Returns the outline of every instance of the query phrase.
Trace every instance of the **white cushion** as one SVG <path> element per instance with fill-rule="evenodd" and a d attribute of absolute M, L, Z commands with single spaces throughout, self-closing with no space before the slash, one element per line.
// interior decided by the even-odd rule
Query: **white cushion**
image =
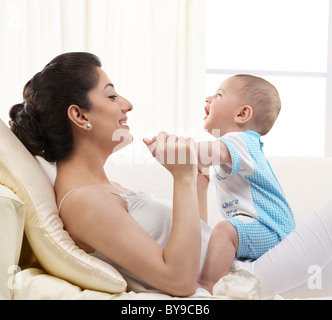
<path fill-rule="evenodd" d="M 58 214 L 53 186 L 49 178 L 38 162 L 28 151 L 4 123 L 0 119 L 0 183 L 12 190 L 25 205 L 25 233 L 29 244 L 42 267 L 50 274 L 64 279 L 85 289 L 115 293 L 126 291 L 127 283 L 118 271 L 110 265 L 86 253 L 78 248 L 67 232 L 63 228 L 62 222 Z"/>
<path fill-rule="evenodd" d="M 22 242 L 24 223 L 24 205 L 12 191 L 3 185 L 0 185 L 0 253 L 1 251 L 0 260 L 0 300 L 7 299 L 5 300 L 12 299 L 12 295 L 15 282 L 14 280 L 16 272 L 20 270 L 18 265 Z"/>
<path fill-rule="evenodd" d="M 332 157 L 270 157 L 269 161 L 285 193 L 286 197 L 289 202 L 294 214 L 296 222 L 300 223 L 309 217 L 317 210 L 322 207 L 325 203 L 331 199 L 332 181 Z"/>

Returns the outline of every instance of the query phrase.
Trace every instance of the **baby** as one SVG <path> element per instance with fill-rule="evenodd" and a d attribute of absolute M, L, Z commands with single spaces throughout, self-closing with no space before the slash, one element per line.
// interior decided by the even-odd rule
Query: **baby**
<path fill-rule="evenodd" d="M 214 284 L 230 270 L 235 258 L 242 259 L 256 259 L 280 242 L 287 235 L 295 228 L 295 221 L 290 207 L 286 200 L 282 189 L 263 153 L 260 137 L 267 134 L 273 126 L 281 109 L 280 97 L 275 87 L 264 79 L 249 75 L 236 75 L 225 80 L 214 95 L 207 98 L 205 109 L 206 114 L 204 127 L 216 140 L 196 143 L 198 158 L 198 168 L 201 173 L 209 175 L 210 183 L 215 189 L 219 208 L 225 219 L 216 224 L 211 235 L 204 265 L 198 282 L 200 286 L 211 292 Z M 153 143 L 155 139 L 145 141 L 153 154 Z"/>
<path fill-rule="evenodd" d="M 204 173 L 210 166 L 210 182 L 215 189 L 219 208 L 226 219 L 218 223 L 213 230 L 210 240 L 205 262 L 199 281 L 200 285 L 211 292 L 214 284 L 223 276 L 227 274 L 233 262 L 235 257 L 245 259 L 256 259 L 280 242 L 287 235 L 295 228 L 295 222 L 291 209 L 285 198 L 283 191 L 262 151 L 263 144 L 260 140 L 261 136 L 266 135 L 273 126 L 281 108 L 281 104 L 278 92 L 273 85 L 261 78 L 249 75 L 238 75 L 227 79 L 220 85 L 216 93 L 206 99 L 205 113 L 205 129 L 219 140 L 197 143 L 199 159 L 198 166 L 200 171 Z M 212 155 L 205 159 L 207 154 Z"/>

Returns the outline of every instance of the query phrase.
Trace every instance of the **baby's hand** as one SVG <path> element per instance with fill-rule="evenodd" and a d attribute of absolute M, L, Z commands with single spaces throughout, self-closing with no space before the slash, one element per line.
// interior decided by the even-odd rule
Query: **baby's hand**
<path fill-rule="evenodd" d="M 143 141 L 146 145 L 152 154 L 153 157 L 157 156 L 156 155 L 156 136 L 151 139 L 145 138 L 143 138 Z"/>

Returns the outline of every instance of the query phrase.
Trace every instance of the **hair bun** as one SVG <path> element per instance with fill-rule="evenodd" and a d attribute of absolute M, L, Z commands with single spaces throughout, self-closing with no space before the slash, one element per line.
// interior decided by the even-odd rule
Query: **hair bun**
<path fill-rule="evenodd" d="M 30 152 L 34 155 L 43 156 L 44 154 L 44 144 L 42 131 L 35 116 L 35 113 L 26 101 L 22 103 L 17 104 L 12 107 L 9 113 L 10 119 L 9 123 L 11 131 L 16 135 Z"/>

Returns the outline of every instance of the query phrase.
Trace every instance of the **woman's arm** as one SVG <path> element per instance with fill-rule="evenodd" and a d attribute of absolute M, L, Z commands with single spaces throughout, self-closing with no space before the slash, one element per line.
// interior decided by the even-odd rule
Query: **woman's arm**
<path fill-rule="evenodd" d="M 183 165 L 176 162 L 163 164 L 173 174 L 174 182 L 173 213 L 172 227 L 168 243 L 164 249 L 157 244 L 137 223 L 128 213 L 123 199 L 106 191 L 103 192 L 93 186 L 79 190 L 68 199 L 66 205 L 73 204 L 70 213 L 66 217 L 65 226 L 75 241 L 80 244 L 97 250 L 112 261 L 157 289 L 176 296 L 187 296 L 195 292 L 200 263 L 201 238 L 196 184 L 197 180 L 197 165 L 190 163 L 189 159 L 192 152 L 191 141 L 187 139 L 179 139 L 162 134 L 158 137 L 157 156 L 167 156 L 168 152 L 183 153 L 189 158 Z"/>
<path fill-rule="evenodd" d="M 200 265 L 200 256 L 201 244 L 199 210 L 197 195 L 197 156 L 193 139 L 181 137 L 179 138 L 174 135 L 168 135 L 162 132 L 157 136 L 156 151 L 156 159 L 161 162 L 172 175 L 174 179 L 173 202 L 173 222 L 172 229 L 169 241 L 164 251 L 165 262 L 169 263 L 173 270 L 173 274 L 182 273 L 184 278 L 188 278 L 186 286 L 191 287 L 190 291 L 193 293 L 195 288 Z"/>
<path fill-rule="evenodd" d="M 200 218 L 207 223 L 208 223 L 208 211 L 207 198 L 208 188 L 210 180 L 209 181 L 209 176 L 203 174 L 199 172 L 197 174 L 197 192 L 198 202 L 199 206 Z"/>

